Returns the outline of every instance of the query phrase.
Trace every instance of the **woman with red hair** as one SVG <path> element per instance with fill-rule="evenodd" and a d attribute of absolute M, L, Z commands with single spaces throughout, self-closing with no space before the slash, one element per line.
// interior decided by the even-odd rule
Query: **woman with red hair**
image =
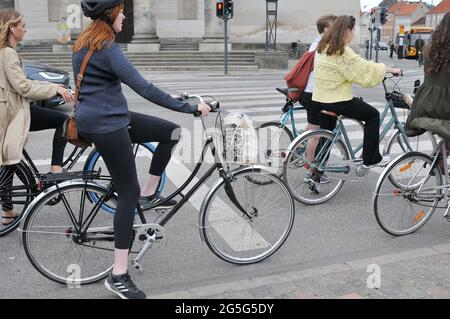
<path fill-rule="evenodd" d="M 144 98 L 158 105 L 177 111 L 191 114 L 198 111 L 205 117 L 211 109 L 205 104 L 194 105 L 174 99 L 143 78 L 130 62 L 118 44 L 114 42 L 116 33 L 122 31 L 122 24 L 125 19 L 123 0 L 82 0 L 83 14 L 93 20 L 74 43 L 72 60 L 74 75 L 79 74 L 83 61 L 88 53 L 92 53 L 84 73 L 75 114 L 79 134 L 96 146 L 105 162 L 118 194 L 118 201 L 114 218 L 115 247 L 114 256 L 114 266 L 111 273 L 105 281 L 106 288 L 124 299 L 143 299 L 145 295 L 133 282 L 128 273 L 128 257 L 132 236 L 132 230 L 135 214 L 135 208 L 138 202 L 145 206 L 172 206 L 177 203 L 172 200 L 168 201 L 159 195 L 156 191 L 161 176 L 171 158 L 172 151 L 180 139 L 181 130 L 179 126 L 171 122 L 155 117 L 129 111 L 126 99 L 122 92 L 121 83 L 126 84 Z M 141 193 L 132 148 L 132 143 L 144 143 L 147 142 L 158 142 L 150 168 L 148 181 Z"/>

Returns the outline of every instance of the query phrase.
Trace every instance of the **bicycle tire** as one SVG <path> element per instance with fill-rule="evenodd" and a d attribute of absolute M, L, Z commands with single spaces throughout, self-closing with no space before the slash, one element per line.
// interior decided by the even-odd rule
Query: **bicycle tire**
<path fill-rule="evenodd" d="M 15 230 L 20 224 L 23 214 L 28 206 L 32 201 L 37 191 L 36 188 L 36 182 L 32 173 L 28 166 L 22 161 L 16 165 L 13 180 L 15 188 L 24 188 L 22 189 L 18 189 L 17 192 L 13 191 L 9 192 L 16 200 L 24 201 L 24 204 L 14 205 L 15 209 L 14 210 L 18 217 L 14 221 L 7 225 L 0 224 L 0 237 L 5 236 Z M 0 181 L 0 192 L 4 192 L 4 181 Z M 4 167 L 0 168 L 0 176 L 2 176 L 2 172 Z M 18 185 L 19 180 L 22 184 L 22 186 Z M 24 196 L 17 196 L 20 194 L 24 194 Z M 18 212 L 17 207 L 21 207 Z"/>
<path fill-rule="evenodd" d="M 378 180 L 373 199 L 373 207 L 376 220 L 379 226 L 386 232 L 392 235 L 397 236 L 407 235 L 416 231 L 425 225 L 434 212 L 438 204 L 442 191 L 436 188 L 435 192 L 426 190 L 442 186 L 442 178 L 440 170 L 438 166 L 433 167 L 432 171 L 434 176 L 427 173 L 433 162 L 433 158 L 426 154 L 418 152 L 410 152 L 399 157 L 389 164 L 380 176 Z M 401 187 L 399 187 L 391 182 L 389 177 L 398 171 L 405 180 Z M 421 199 L 424 198 L 429 202 L 431 197 L 435 197 L 432 204 L 421 204 Z M 423 181 L 425 187 L 419 188 Z M 425 207 L 431 208 L 425 213 Z M 416 167 L 418 171 L 413 171 Z"/>
<path fill-rule="evenodd" d="M 21 229 L 21 237 L 26 255 L 34 268 L 45 277 L 60 284 L 67 284 L 72 283 L 82 285 L 94 283 L 106 277 L 111 269 L 113 264 L 114 240 L 103 241 L 92 239 L 90 247 L 80 243 L 83 237 L 77 229 L 73 220 L 69 217 L 68 209 L 65 205 L 63 200 L 59 202 L 57 207 L 49 207 L 46 203 L 50 201 L 57 196 L 64 196 L 70 208 L 90 205 L 94 205 L 87 200 L 77 202 L 77 193 L 96 192 L 99 196 L 103 196 L 107 193 L 105 188 L 97 184 L 83 181 L 68 181 L 48 189 L 36 198 L 26 211 Z M 98 213 L 85 235 L 86 241 L 89 237 L 97 234 L 113 236 L 107 230 L 112 229 L 113 215 Z M 79 267 L 77 274 L 67 273 L 70 266 Z M 90 261 L 86 256 L 93 256 Z M 94 269 L 89 269 L 91 262 Z M 103 231 L 98 231 L 101 227 Z"/>
<path fill-rule="evenodd" d="M 258 149 L 260 150 L 258 163 L 274 168 L 274 171 L 281 178 L 283 171 L 283 162 L 286 157 L 289 145 L 290 145 L 294 138 L 290 129 L 287 126 L 281 127 L 280 122 L 274 121 L 270 121 L 262 124 L 258 129 L 258 137 L 259 145 Z M 262 183 L 263 181 L 255 181 L 255 183 Z M 274 133 L 276 134 L 272 134 L 271 127 Z M 264 131 L 261 129 L 267 129 Z"/>
<path fill-rule="evenodd" d="M 300 54 L 299 50 L 295 49 L 290 49 L 289 48 L 288 53 L 289 58 L 294 59 L 298 59 Z"/>
<path fill-rule="evenodd" d="M 413 151 L 416 152 L 428 153 L 429 154 L 436 148 L 437 144 L 436 140 L 431 132 L 428 131 L 421 135 L 412 137 L 408 137 L 409 143 L 413 149 L 409 150 L 404 140 L 404 138 L 401 134 L 400 130 L 397 130 L 392 136 L 389 140 L 386 146 L 384 153 L 391 156 L 392 159 L 398 157 L 404 153 Z M 402 185 L 397 181 L 390 174 L 389 178 L 392 184 L 393 184 L 400 188 Z"/>
<path fill-rule="evenodd" d="M 227 262 L 240 265 L 256 263 L 266 259 L 278 251 L 285 242 L 293 227 L 295 212 L 294 200 L 281 179 L 267 170 L 262 166 L 247 166 L 231 171 L 232 178 L 229 184 L 223 179 L 217 181 L 203 201 L 199 216 L 200 234 L 210 250 L 218 257 Z M 244 210 L 254 218 L 251 220 L 236 207 L 227 191 L 227 184 L 231 186 L 238 202 Z M 273 181 L 262 185 L 249 182 L 248 175 L 263 175 Z M 252 203 L 244 203 L 244 200 L 250 200 Z M 272 195 L 273 199 L 269 199 Z"/>

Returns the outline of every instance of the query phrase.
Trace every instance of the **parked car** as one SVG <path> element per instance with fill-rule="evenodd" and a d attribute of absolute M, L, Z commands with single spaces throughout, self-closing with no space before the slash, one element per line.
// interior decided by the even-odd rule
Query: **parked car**
<path fill-rule="evenodd" d="M 36 61 L 30 60 L 23 60 L 23 64 L 26 77 L 31 80 L 45 81 L 63 85 L 67 88 L 70 88 L 70 80 L 69 73 L 49 65 L 41 63 Z M 32 101 L 31 103 L 38 106 L 50 108 L 57 108 L 61 106 L 65 103 L 61 96 L 58 95 L 50 99 L 42 101 Z"/>
<path fill-rule="evenodd" d="M 378 44 L 379 46 L 379 50 L 386 50 L 386 52 L 389 48 L 387 44 L 383 42 L 379 42 Z"/>

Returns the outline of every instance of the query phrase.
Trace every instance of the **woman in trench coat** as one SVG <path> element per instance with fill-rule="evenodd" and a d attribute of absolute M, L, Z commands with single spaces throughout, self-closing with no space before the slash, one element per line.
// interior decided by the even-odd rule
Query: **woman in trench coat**
<path fill-rule="evenodd" d="M 58 94 L 62 96 L 67 104 L 74 101 L 70 91 L 58 85 L 46 82 L 28 80 L 24 73 L 21 60 L 15 49 L 17 44 L 22 40 L 26 32 L 24 16 L 14 10 L 0 10 L 0 165 L 2 165 L 1 180 L 1 185 L 12 184 L 15 164 L 19 163 L 22 157 L 22 153 L 30 127 L 30 100 L 43 100 L 48 99 Z M 12 222 L 17 217 L 13 210 L 13 206 L 2 198 L 2 224 L 6 225 Z"/>

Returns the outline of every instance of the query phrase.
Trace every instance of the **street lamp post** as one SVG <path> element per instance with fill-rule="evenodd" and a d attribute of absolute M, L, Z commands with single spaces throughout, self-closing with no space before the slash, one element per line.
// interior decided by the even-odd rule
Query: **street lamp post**
<path fill-rule="evenodd" d="M 276 51 L 276 44 L 277 22 L 278 0 L 266 0 L 266 45 L 265 50 L 267 51 L 272 48 L 272 49 Z"/>

